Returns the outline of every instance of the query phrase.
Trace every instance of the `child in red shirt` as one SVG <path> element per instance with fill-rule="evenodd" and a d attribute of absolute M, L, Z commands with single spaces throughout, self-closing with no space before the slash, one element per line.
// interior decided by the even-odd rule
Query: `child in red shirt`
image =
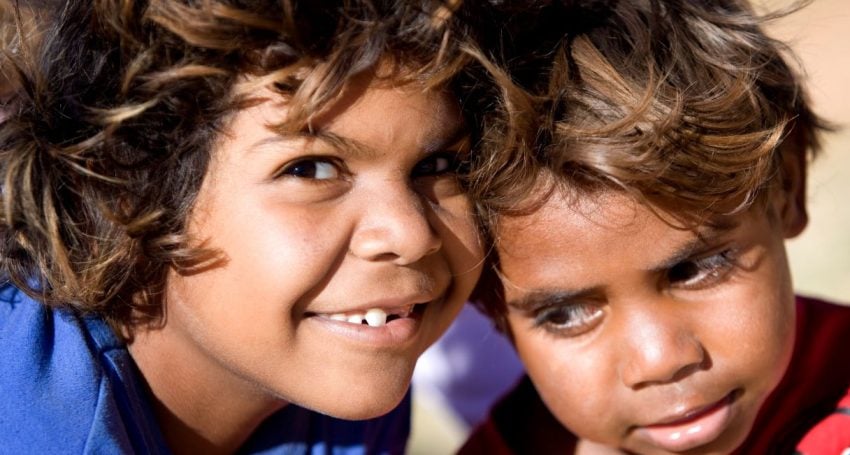
<path fill-rule="evenodd" d="M 510 336 L 527 369 L 528 379 L 494 408 L 493 418 L 474 433 L 461 453 L 535 453 L 742 454 L 791 453 L 806 431 L 828 414 L 850 384 L 850 366 L 844 351 L 850 343 L 850 308 L 794 297 L 783 241 L 799 234 L 806 226 L 805 177 L 807 161 L 817 147 L 818 120 L 808 108 L 800 83 L 782 57 L 783 46 L 760 31 L 760 22 L 742 1 L 633 0 L 614 2 L 579 2 L 571 6 L 552 5 L 543 12 L 547 24 L 569 24 L 563 37 L 549 53 L 546 80 L 536 80 L 526 68 L 516 79 L 541 100 L 534 123 L 542 126 L 532 142 L 494 136 L 487 162 L 478 166 L 474 188 L 497 251 L 498 294 L 482 301 L 483 307 Z"/>

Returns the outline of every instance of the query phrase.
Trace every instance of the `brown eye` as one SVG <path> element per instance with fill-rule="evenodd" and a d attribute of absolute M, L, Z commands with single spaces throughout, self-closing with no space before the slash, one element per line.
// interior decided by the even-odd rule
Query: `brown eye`
<path fill-rule="evenodd" d="M 670 285 L 685 288 L 699 288 L 708 287 L 724 277 L 733 267 L 735 263 L 735 258 L 732 250 L 727 250 L 716 254 L 702 258 L 680 262 L 667 270 L 667 280 Z"/>
<path fill-rule="evenodd" d="M 535 317 L 535 325 L 560 335 L 573 336 L 583 333 L 593 328 L 603 315 L 603 311 L 599 306 L 592 304 L 568 304 L 542 309 Z"/>
<path fill-rule="evenodd" d="M 668 274 L 668 279 L 671 283 L 684 282 L 689 280 L 698 275 L 700 272 L 699 266 L 693 262 L 688 262 L 680 263 L 669 269 Z"/>
<path fill-rule="evenodd" d="M 457 173 L 462 172 L 465 167 L 466 162 L 457 152 L 439 152 L 431 155 L 416 164 L 412 172 L 413 177 L 433 176 L 451 172 Z"/>
<path fill-rule="evenodd" d="M 289 176 L 308 179 L 324 180 L 340 178 L 341 173 L 337 165 L 329 160 L 317 159 L 303 159 L 286 166 L 279 174 L 281 176 Z"/>

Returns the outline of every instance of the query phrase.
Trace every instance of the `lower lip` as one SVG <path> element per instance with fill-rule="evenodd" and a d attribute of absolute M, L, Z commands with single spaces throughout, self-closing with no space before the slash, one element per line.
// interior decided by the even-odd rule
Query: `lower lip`
<path fill-rule="evenodd" d="M 305 319 L 303 323 L 320 325 L 321 329 L 330 332 L 333 336 L 343 337 L 350 341 L 372 348 L 384 349 L 389 348 L 402 348 L 411 343 L 415 340 L 419 331 L 422 315 L 416 312 L 407 317 L 391 320 L 382 326 L 374 327 L 364 324 L 354 324 L 342 321 L 337 321 L 326 317 L 314 316 Z"/>
<path fill-rule="evenodd" d="M 714 441 L 726 430 L 731 421 L 734 395 L 730 394 L 722 400 L 702 411 L 698 415 L 676 422 L 660 425 L 653 425 L 640 428 L 639 431 L 656 446 L 670 452 L 681 452 L 705 445 Z"/>

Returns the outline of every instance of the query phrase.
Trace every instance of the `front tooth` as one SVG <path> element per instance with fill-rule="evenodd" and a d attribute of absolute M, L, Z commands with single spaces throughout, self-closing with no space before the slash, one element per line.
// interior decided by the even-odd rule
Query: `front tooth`
<path fill-rule="evenodd" d="M 352 314 L 347 317 L 347 321 L 350 323 L 357 324 L 361 324 L 364 318 L 364 315 L 355 313 L 356 314 Z"/>
<path fill-rule="evenodd" d="M 369 326 L 374 327 L 382 326 L 386 324 L 387 316 L 386 312 L 379 308 L 375 308 L 367 311 L 365 315 L 365 320 Z"/>

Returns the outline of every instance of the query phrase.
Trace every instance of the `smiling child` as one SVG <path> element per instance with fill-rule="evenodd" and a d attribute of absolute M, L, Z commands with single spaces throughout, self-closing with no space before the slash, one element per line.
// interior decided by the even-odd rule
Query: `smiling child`
<path fill-rule="evenodd" d="M 817 146 L 818 119 L 810 112 L 797 77 L 783 60 L 784 47 L 761 33 L 760 22 L 741 1 L 629 0 L 625 1 L 554 3 L 543 13 L 551 24 L 569 24 L 551 59 L 547 81 L 525 84 L 542 98 L 539 139 L 530 149 L 504 149 L 497 140 L 475 188 L 496 247 L 501 296 L 481 304 L 509 334 L 529 376 L 493 410 L 492 418 L 475 432 L 460 453 L 790 454 L 807 429 L 828 413 L 850 384 L 850 368 L 845 351 L 850 342 L 850 309 L 794 295 L 783 242 L 806 227 L 805 174 L 808 159 Z"/>
<path fill-rule="evenodd" d="M 87 1 L 45 3 L 40 40 L 7 50 L 17 66 L 16 86 L 0 136 L 3 203 L 0 253 L 5 283 L 0 291 L 0 391 L 5 405 L 0 417 L 0 446 L 8 452 L 141 453 L 398 453 L 403 451 L 409 426 L 409 382 L 417 357 L 448 327 L 477 280 L 483 254 L 470 204 L 455 173 L 468 154 L 469 136 L 450 80 L 470 59 L 459 50 L 461 33 L 449 7 L 441 2 Z"/>

